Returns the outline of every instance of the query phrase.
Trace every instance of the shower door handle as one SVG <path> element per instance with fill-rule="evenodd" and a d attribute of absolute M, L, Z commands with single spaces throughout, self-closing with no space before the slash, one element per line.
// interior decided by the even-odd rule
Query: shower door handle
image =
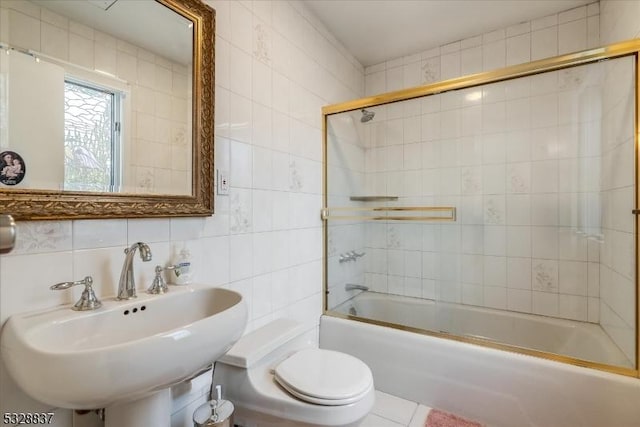
<path fill-rule="evenodd" d="M 9 215 L 0 215 L 0 254 L 8 253 L 14 248 L 16 237 L 16 225 L 14 219 Z"/>

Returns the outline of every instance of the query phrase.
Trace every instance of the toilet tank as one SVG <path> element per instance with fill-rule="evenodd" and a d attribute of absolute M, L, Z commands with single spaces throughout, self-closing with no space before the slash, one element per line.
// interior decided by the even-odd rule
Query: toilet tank
<path fill-rule="evenodd" d="M 308 329 L 301 323 L 290 319 L 277 319 L 254 331 L 240 338 L 228 352 L 216 361 L 221 363 L 239 368 L 249 369 L 263 364 L 281 360 L 294 352 L 304 348 L 318 347 L 314 328 Z"/>

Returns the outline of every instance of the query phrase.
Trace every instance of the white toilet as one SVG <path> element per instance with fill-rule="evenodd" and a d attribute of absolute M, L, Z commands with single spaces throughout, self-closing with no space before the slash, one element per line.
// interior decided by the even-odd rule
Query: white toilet
<path fill-rule="evenodd" d="M 321 427 L 328 426 L 345 427 L 358 426 L 374 406 L 375 394 L 372 375 L 368 366 L 358 359 L 343 353 L 317 348 L 317 340 L 313 330 L 306 332 L 301 323 L 285 319 L 278 319 L 242 337 L 215 365 L 214 383 L 223 385 L 224 397 L 235 405 L 234 424 L 243 427 Z"/>

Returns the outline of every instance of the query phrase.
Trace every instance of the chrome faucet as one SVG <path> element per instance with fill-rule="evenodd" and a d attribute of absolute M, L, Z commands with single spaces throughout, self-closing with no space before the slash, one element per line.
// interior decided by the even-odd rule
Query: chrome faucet
<path fill-rule="evenodd" d="M 158 264 L 155 268 L 155 277 L 153 281 L 151 286 L 147 289 L 147 293 L 155 295 L 167 293 L 169 289 L 162 275 L 163 271 L 174 271 L 180 268 L 179 266 L 175 265 L 164 267 L 164 268 Z"/>
<path fill-rule="evenodd" d="M 357 261 L 357 258 L 359 258 L 365 255 L 365 252 L 359 253 L 353 250 L 351 251 L 346 253 L 340 254 L 339 259 L 339 263 L 342 263 L 352 261 Z"/>
<path fill-rule="evenodd" d="M 136 298 L 136 289 L 133 271 L 133 258 L 137 248 L 139 250 L 142 261 L 146 262 L 152 259 L 151 251 L 148 245 L 142 242 L 137 242 L 127 249 L 123 250 L 126 255 L 120 277 L 117 298 L 119 300 L 123 300 Z"/>
<path fill-rule="evenodd" d="M 70 287 L 84 284 L 85 288 L 80 298 L 71 309 L 77 311 L 83 311 L 92 310 L 100 308 L 102 304 L 96 296 L 92 287 L 93 281 L 92 276 L 86 276 L 83 280 L 77 281 L 62 282 L 51 286 L 50 290 L 62 290 L 72 288 Z"/>

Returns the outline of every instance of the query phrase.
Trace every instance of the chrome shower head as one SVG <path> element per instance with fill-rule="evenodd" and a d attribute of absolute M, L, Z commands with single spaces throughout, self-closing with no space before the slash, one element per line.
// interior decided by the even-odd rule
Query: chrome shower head
<path fill-rule="evenodd" d="M 375 112 L 369 111 L 365 109 L 362 109 L 361 111 L 363 115 L 360 122 L 365 123 L 373 119 L 375 115 Z"/>

